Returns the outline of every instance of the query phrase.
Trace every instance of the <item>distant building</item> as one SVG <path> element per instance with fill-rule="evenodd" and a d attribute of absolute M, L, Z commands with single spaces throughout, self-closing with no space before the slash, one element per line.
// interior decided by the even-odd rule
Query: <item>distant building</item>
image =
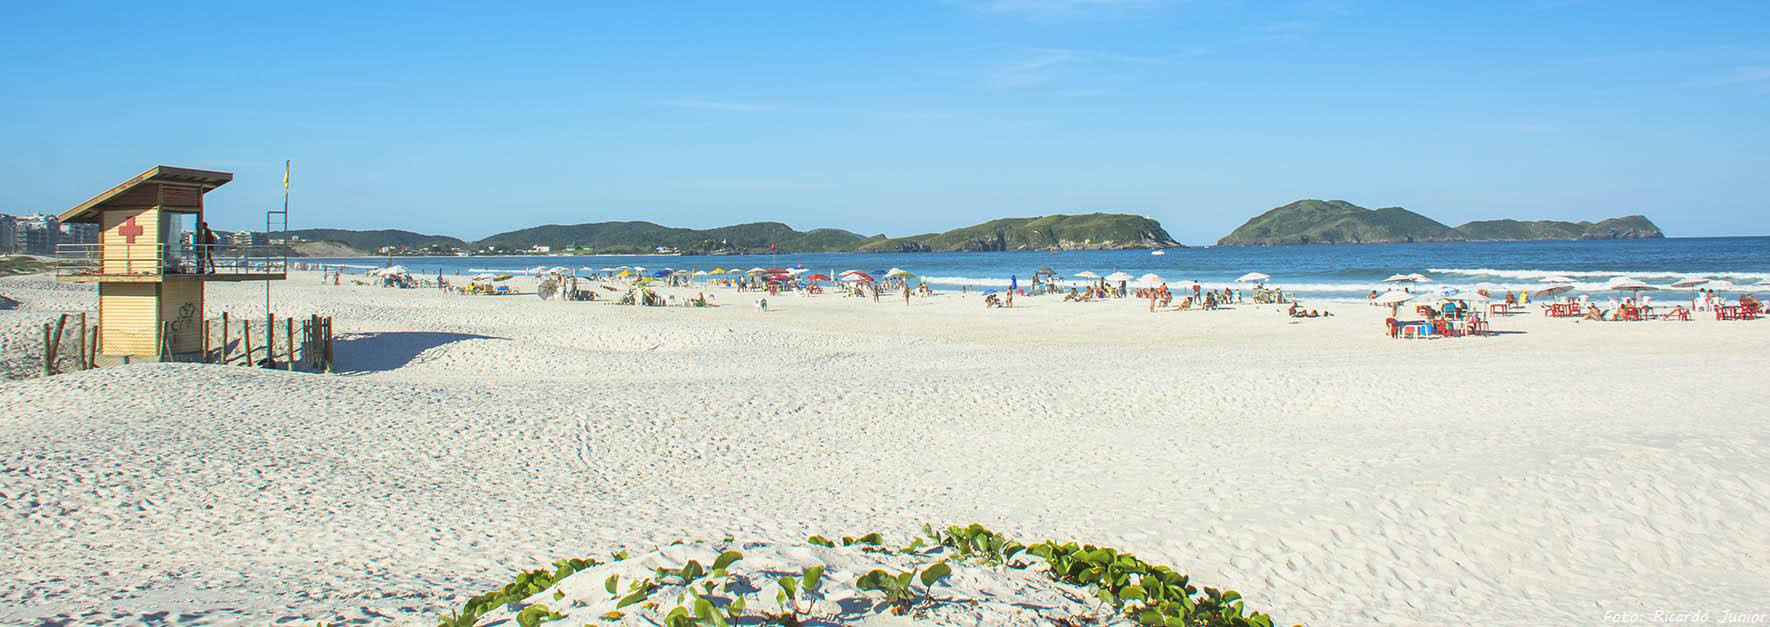
<path fill-rule="evenodd" d="M 263 246 L 269 243 L 268 237 L 267 233 L 246 231 L 235 231 L 228 235 L 228 240 L 231 245 L 238 247 Z"/>
<path fill-rule="evenodd" d="M 15 218 L 12 222 L 14 232 L 13 239 L 13 252 L 22 254 L 51 255 L 55 253 L 55 247 L 60 241 L 61 222 L 55 217 L 43 214 L 36 214 L 29 216 Z"/>
<path fill-rule="evenodd" d="M 58 231 L 58 244 L 97 244 L 100 231 L 99 225 L 82 223 L 60 223 Z"/>
<path fill-rule="evenodd" d="M 531 247 L 530 252 L 541 253 L 551 253 L 551 247 L 544 245 L 536 245 Z"/>
<path fill-rule="evenodd" d="M 14 218 L 10 215 L 0 214 L 0 254 L 13 254 L 15 235 Z"/>

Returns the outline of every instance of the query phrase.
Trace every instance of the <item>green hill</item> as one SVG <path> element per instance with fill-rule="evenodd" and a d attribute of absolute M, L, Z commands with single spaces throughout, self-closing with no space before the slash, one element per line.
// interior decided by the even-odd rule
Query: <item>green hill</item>
<path fill-rule="evenodd" d="M 290 230 L 289 234 L 302 240 L 317 242 L 335 242 L 356 250 L 373 253 L 385 247 L 390 247 L 417 250 L 435 246 L 445 249 L 468 247 L 465 241 L 453 237 L 437 235 L 430 235 L 401 230 L 370 230 L 322 229 Z"/>
<path fill-rule="evenodd" d="M 475 248 L 496 247 L 508 250 L 523 250 L 539 245 L 555 250 L 590 249 L 603 253 L 650 252 L 661 246 L 684 252 L 734 252 L 767 250 L 772 243 L 778 252 L 892 252 L 1142 248 L 1179 246 L 1155 220 L 1132 215 L 1096 213 L 996 220 L 951 231 L 896 238 L 879 235 L 867 237 L 840 229 L 818 229 L 802 232 L 778 222 L 761 222 L 709 229 L 672 228 L 642 221 L 540 226 L 494 235 L 474 243 Z"/>
<path fill-rule="evenodd" d="M 1641 214 L 1608 219 L 1595 223 L 1584 221 L 1576 222 L 1543 220 L 1539 221 L 1498 220 L 1476 221 L 1459 226 L 1457 230 L 1467 239 L 1473 241 L 1521 241 L 1546 240 L 1663 238 L 1663 234 L 1658 227 Z"/>
<path fill-rule="evenodd" d="M 1553 240 L 1658 238 L 1663 236 L 1659 228 L 1643 216 L 1635 215 L 1592 222 L 1495 220 L 1473 221 L 1454 229 L 1424 216 L 1398 207 L 1371 210 L 1343 201 L 1305 199 L 1273 209 L 1251 219 L 1219 241 L 1218 245 L 1273 245 L 1282 244 Z"/>
<path fill-rule="evenodd" d="M 1369 210 L 1345 201 L 1304 199 L 1270 210 L 1250 220 L 1220 240 L 1219 245 L 1317 244 L 1446 241 L 1463 239 L 1454 229 L 1429 218 L 1399 207 Z"/>
<path fill-rule="evenodd" d="M 1000 219 L 941 233 L 904 238 L 922 244 L 934 251 L 1070 250 L 1076 249 L 1166 248 L 1179 246 L 1157 221 L 1134 215 L 1094 213 L 1082 215 L 1054 215 L 1035 218 L 1014 218 Z"/>
<path fill-rule="evenodd" d="M 780 222 L 762 222 L 699 230 L 667 227 L 644 221 L 627 221 L 564 225 L 544 225 L 493 235 L 475 243 L 476 248 L 497 247 L 519 251 L 535 246 L 549 246 L 555 250 L 588 249 L 601 253 L 650 252 L 661 246 L 687 252 L 701 252 L 747 250 L 766 250 L 771 243 L 781 252 L 829 252 L 851 250 L 866 238 L 857 234 L 837 229 L 816 229 L 802 233 Z"/>

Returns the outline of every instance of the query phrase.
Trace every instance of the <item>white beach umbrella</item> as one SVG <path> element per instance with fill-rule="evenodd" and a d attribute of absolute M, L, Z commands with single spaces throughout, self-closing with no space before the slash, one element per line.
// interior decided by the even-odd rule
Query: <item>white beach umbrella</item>
<path fill-rule="evenodd" d="M 1242 283 L 1257 282 L 1264 282 L 1271 279 L 1270 275 L 1257 272 L 1250 272 L 1235 279 L 1234 282 Z"/>
<path fill-rule="evenodd" d="M 621 271 L 620 269 L 609 267 L 604 267 L 599 270 L 601 272 L 617 272 Z"/>
<path fill-rule="evenodd" d="M 1689 276 L 1671 284 L 1670 287 L 1675 288 L 1687 288 L 1694 287 L 1706 284 L 1711 281 L 1704 278 Z"/>
<path fill-rule="evenodd" d="M 1132 275 L 1122 272 L 1115 272 L 1105 277 L 1106 281 L 1115 282 L 1129 281 L 1133 279 Z"/>
<path fill-rule="evenodd" d="M 1631 292 L 1633 296 L 1638 297 L 1640 292 L 1647 291 L 1657 291 L 1659 288 L 1629 277 L 1616 277 L 1605 284 L 1605 289 L 1611 291 L 1624 291 Z"/>
<path fill-rule="evenodd" d="M 1432 279 L 1422 274 L 1416 273 L 1412 273 L 1409 275 L 1415 282 L 1424 283 L 1432 282 Z"/>
<path fill-rule="evenodd" d="M 767 270 L 758 266 L 747 271 L 747 274 L 758 275 L 762 274 L 766 274 Z"/>
<path fill-rule="evenodd" d="M 483 273 L 472 276 L 471 280 L 476 282 L 491 281 L 495 278 L 495 274 Z"/>
<path fill-rule="evenodd" d="M 902 278 L 913 277 L 914 275 L 900 268 L 896 268 L 892 268 L 886 273 L 885 278 Z"/>
<path fill-rule="evenodd" d="M 1373 302 L 1382 305 L 1398 305 L 1413 299 L 1419 295 L 1397 290 L 1391 290 L 1379 295 Z"/>
<path fill-rule="evenodd" d="M 709 272 L 704 270 L 697 270 L 692 273 L 692 276 L 705 276 L 709 274 Z"/>
<path fill-rule="evenodd" d="M 1382 282 L 1391 283 L 1410 283 L 1418 281 L 1414 276 L 1415 275 L 1408 274 L 1396 274 L 1382 280 Z"/>
<path fill-rule="evenodd" d="M 1084 271 L 1073 275 L 1078 278 L 1089 279 L 1098 279 L 1102 277 L 1097 274 L 1090 271 Z"/>
<path fill-rule="evenodd" d="M 810 270 L 806 268 L 793 268 L 787 270 L 788 273 L 796 277 L 803 274 L 808 273 Z"/>
<path fill-rule="evenodd" d="M 1153 288 L 1165 283 L 1164 279 L 1158 275 L 1153 273 L 1147 273 L 1136 280 L 1136 284 L 1141 287 Z"/>
<path fill-rule="evenodd" d="M 1739 289 L 1739 286 L 1727 280 L 1714 280 L 1704 285 L 1705 288 L 1718 291 L 1722 291 Z M 1768 280 L 1765 284 L 1770 284 Z"/>

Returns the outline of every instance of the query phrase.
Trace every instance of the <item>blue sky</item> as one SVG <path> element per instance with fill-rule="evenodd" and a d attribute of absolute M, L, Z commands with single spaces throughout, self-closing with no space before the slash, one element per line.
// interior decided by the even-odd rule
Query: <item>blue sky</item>
<path fill-rule="evenodd" d="M 1265 2 L 1214 0 L 914 0 L 899 2 L 573 2 L 556 4 L 338 3 L 20 3 L 0 30 L 0 212 L 60 211 L 155 163 L 233 171 L 237 181 L 210 196 L 218 228 L 262 225 L 262 209 L 280 201 L 280 164 L 296 161 L 293 227 L 410 228 L 471 238 L 537 224 L 633 219 L 694 228 L 760 220 L 899 235 L 951 228 L 997 217 L 1116 210 L 1156 217 L 1182 242 L 1210 242 L 1258 212 L 1304 197 L 1345 199 L 1369 207 L 1403 206 L 1448 223 L 1495 217 L 1583 219 L 1644 212 L 1674 236 L 1770 234 L 1770 2 Z"/>

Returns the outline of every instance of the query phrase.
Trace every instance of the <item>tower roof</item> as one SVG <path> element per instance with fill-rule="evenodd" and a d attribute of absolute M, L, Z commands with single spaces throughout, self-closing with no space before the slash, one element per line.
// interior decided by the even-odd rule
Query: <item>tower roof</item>
<path fill-rule="evenodd" d="M 184 168 L 160 165 L 126 181 L 61 214 L 58 219 L 62 222 L 96 222 L 98 212 L 107 209 L 152 206 L 157 205 L 161 195 L 155 187 L 163 185 L 178 188 L 182 191 L 193 190 L 199 195 L 232 181 L 232 173 Z"/>

